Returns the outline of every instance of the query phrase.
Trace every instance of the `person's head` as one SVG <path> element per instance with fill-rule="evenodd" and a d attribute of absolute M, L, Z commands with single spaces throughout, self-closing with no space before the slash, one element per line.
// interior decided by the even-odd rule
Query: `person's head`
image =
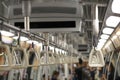
<path fill-rule="evenodd" d="M 45 74 L 43 74 L 42 78 L 45 79 Z"/>
<path fill-rule="evenodd" d="M 79 63 L 77 63 L 77 67 L 82 67 L 83 63 L 82 59 L 80 57 L 79 59 Z"/>
<path fill-rule="evenodd" d="M 80 57 L 79 59 L 79 64 L 82 65 L 83 63 L 83 61 Z"/>
<path fill-rule="evenodd" d="M 59 74 L 59 72 L 57 71 L 53 71 L 53 75 L 51 75 L 55 78 L 58 78 Z"/>

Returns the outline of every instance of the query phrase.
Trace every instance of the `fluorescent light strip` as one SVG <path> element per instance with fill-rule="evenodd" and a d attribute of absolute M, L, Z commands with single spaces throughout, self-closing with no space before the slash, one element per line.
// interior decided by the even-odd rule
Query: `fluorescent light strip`
<path fill-rule="evenodd" d="M 2 42 L 6 43 L 7 44 L 11 44 L 13 41 L 13 39 L 7 36 L 2 36 Z"/>
<path fill-rule="evenodd" d="M 101 39 L 108 39 L 109 37 L 109 35 L 103 34 L 99 37 L 101 37 Z"/>
<path fill-rule="evenodd" d="M 1 35 L 10 37 L 14 36 L 14 34 L 10 32 L 2 30 L 0 30 L 1 34 Z"/>
<path fill-rule="evenodd" d="M 106 41 L 102 41 L 102 39 L 101 39 L 98 44 L 97 47 L 98 50 L 100 50 L 104 45 Z"/>
<path fill-rule="evenodd" d="M 20 37 L 20 41 L 25 41 L 30 40 L 26 37 L 22 36 Z M 15 39 L 17 40 L 18 38 L 18 36 L 15 36 L 15 37 L 12 38 Z"/>

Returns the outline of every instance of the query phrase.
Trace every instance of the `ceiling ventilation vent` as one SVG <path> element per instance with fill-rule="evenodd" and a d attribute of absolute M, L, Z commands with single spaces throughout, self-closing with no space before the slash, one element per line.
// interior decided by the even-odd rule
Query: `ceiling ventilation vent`
<path fill-rule="evenodd" d="M 71 8 L 69 7 L 32 7 L 32 12 L 30 13 L 35 14 L 39 14 L 46 13 L 44 14 L 49 13 L 57 13 L 70 14 L 76 14 L 76 8 L 72 7 Z M 13 14 L 16 16 L 22 15 L 22 8 L 14 8 L 13 10 Z"/>
<path fill-rule="evenodd" d="M 78 46 L 78 51 L 81 52 L 88 52 L 88 45 L 83 44 Z"/>

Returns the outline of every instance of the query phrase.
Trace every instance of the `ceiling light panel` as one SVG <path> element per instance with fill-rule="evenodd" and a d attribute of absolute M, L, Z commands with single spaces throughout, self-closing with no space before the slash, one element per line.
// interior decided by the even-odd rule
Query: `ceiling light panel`
<path fill-rule="evenodd" d="M 112 11 L 113 13 L 117 13 L 120 14 L 120 0 L 113 0 L 112 7 L 111 5 Z"/>
<path fill-rule="evenodd" d="M 120 17 L 113 16 L 109 16 L 111 17 L 108 17 L 106 21 L 106 25 L 110 27 L 114 27 L 114 28 L 118 26 L 116 25 L 118 25 L 120 21 Z"/>
<path fill-rule="evenodd" d="M 108 35 L 113 34 L 111 33 L 115 30 L 111 28 L 104 28 L 103 31 L 104 34 L 110 34 Z"/>
<path fill-rule="evenodd" d="M 99 42 L 98 45 L 102 45 L 102 46 L 106 43 L 104 42 Z"/>
<path fill-rule="evenodd" d="M 100 39 L 99 42 L 104 43 L 107 41 L 104 39 Z"/>
<path fill-rule="evenodd" d="M 109 35 L 103 34 L 99 37 L 101 37 L 101 39 L 108 39 L 109 37 Z"/>
<path fill-rule="evenodd" d="M 99 51 L 104 45 L 105 44 L 98 43 L 97 47 L 96 47 Z"/>
<path fill-rule="evenodd" d="M 1 34 L 1 35 L 10 37 L 14 36 L 14 34 L 10 32 L 2 30 L 0 30 Z"/>

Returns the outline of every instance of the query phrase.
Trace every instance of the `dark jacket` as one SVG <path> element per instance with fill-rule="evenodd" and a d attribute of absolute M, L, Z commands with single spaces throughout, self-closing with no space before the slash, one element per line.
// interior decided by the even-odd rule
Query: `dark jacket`
<path fill-rule="evenodd" d="M 77 80 L 83 80 L 82 77 L 82 67 L 78 68 L 76 68 L 75 71 L 75 73 Z"/>

